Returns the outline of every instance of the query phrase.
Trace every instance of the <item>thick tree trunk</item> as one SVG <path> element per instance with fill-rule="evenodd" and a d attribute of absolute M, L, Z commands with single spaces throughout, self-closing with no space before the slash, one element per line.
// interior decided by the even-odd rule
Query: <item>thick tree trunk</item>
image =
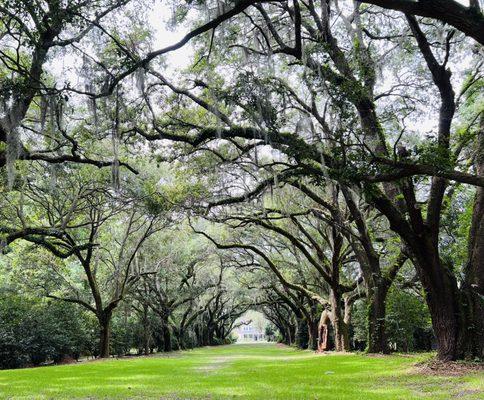
<path fill-rule="evenodd" d="M 108 358 L 110 354 L 110 331 L 111 315 L 104 315 L 99 318 L 100 330 L 99 356 L 99 358 Z"/>
<path fill-rule="evenodd" d="M 290 346 L 292 345 L 292 340 L 290 335 L 290 331 L 289 330 L 285 330 L 286 332 L 283 336 L 282 344 L 283 343 L 287 345 Z"/>
<path fill-rule="evenodd" d="M 321 351 L 320 352 L 329 350 L 329 329 L 330 319 L 329 314 L 327 310 L 324 310 L 321 316 L 321 317 L 318 328 L 318 351 Z"/>
<path fill-rule="evenodd" d="M 206 330 L 206 345 L 210 346 L 215 344 L 214 339 L 214 327 L 209 325 Z"/>
<path fill-rule="evenodd" d="M 387 288 L 385 288 L 383 284 L 378 285 L 378 284 L 373 285 L 369 284 L 367 289 L 368 293 L 368 338 L 367 351 L 370 353 L 388 353 L 389 351 L 385 327 L 386 309 L 386 300 Z"/>
<path fill-rule="evenodd" d="M 483 351 L 483 341 L 482 330 L 483 324 L 482 299 L 470 282 L 482 279 L 482 275 L 478 277 L 470 278 L 473 274 L 467 274 L 459 290 L 457 279 L 452 267 L 446 264 L 440 259 L 438 243 L 438 235 L 423 235 L 420 240 L 410 249 L 413 253 L 414 261 L 419 277 L 426 294 L 426 300 L 432 320 L 433 330 L 437 340 L 439 359 L 445 361 L 467 358 L 482 357 Z M 478 260 L 475 267 L 469 264 L 469 268 L 482 269 L 482 261 Z"/>
<path fill-rule="evenodd" d="M 335 287 L 330 290 L 330 297 L 329 295 L 332 310 L 331 315 L 331 321 L 333 325 L 334 331 L 335 350 L 341 352 L 345 351 L 349 351 L 349 331 L 348 327 L 344 321 L 342 306 L 342 297 L 339 288 Z"/>
<path fill-rule="evenodd" d="M 183 328 L 180 328 L 178 332 L 178 337 L 177 335 L 178 341 L 178 348 L 181 350 L 186 348 L 185 341 L 184 339 L 185 333 Z"/>
<path fill-rule="evenodd" d="M 163 351 L 166 352 L 170 352 L 172 349 L 171 334 L 170 329 L 168 325 L 168 321 L 165 321 L 167 322 L 163 324 L 162 330 L 163 338 Z"/>
<path fill-rule="evenodd" d="M 426 288 L 427 296 L 427 301 L 432 319 L 432 326 L 437 339 L 438 347 L 438 358 L 445 361 L 455 360 L 458 356 L 457 341 L 459 329 L 459 308 L 457 303 L 459 295 L 455 280 L 447 278 L 442 282 L 433 282 Z"/>
<path fill-rule="evenodd" d="M 426 294 L 426 300 L 431 316 L 433 329 L 437 340 L 438 348 L 438 358 L 445 361 L 455 360 L 458 356 L 458 342 L 459 332 L 464 321 L 462 321 L 462 310 L 460 302 L 460 295 L 455 276 L 448 266 L 442 263 L 439 256 L 438 246 L 435 238 L 426 237 L 420 243 L 419 253 L 417 253 L 416 262 L 417 271 Z"/>
<path fill-rule="evenodd" d="M 295 342 L 295 332 L 296 330 L 293 324 L 288 324 L 285 329 L 286 329 L 287 344 L 289 345 L 293 345 Z"/>
<path fill-rule="evenodd" d="M 484 359 L 484 289 L 483 291 L 482 281 L 480 287 L 476 284 L 465 285 L 462 290 L 463 325 L 459 333 L 458 342 L 458 353 L 456 358 L 463 359 Z"/>
<path fill-rule="evenodd" d="M 201 333 L 200 326 L 199 324 L 196 324 L 194 329 L 196 340 L 196 346 L 201 346 L 202 344 L 202 337 Z"/>
<path fill-rule="evenodd" d="M 319 321 L 310 320 L 309 322 L 308 320 L 308 331 L 309 335 L 308 348 L 312 350 L 317 350 L 318 348 L 318 341 Z"/>
<path fill-rule="evenodd" d="M 484 188 L 478 186 L 475 196 L 472 220 L 469 236 L 468 247 L 468 262 L 465 269 L 465 275 L 462 287 L 462 293 L 464 317 L 464 327 L 459 337 L 458 344 L 460 351 L 460 357 L 484 359 Z M 477 175 L 484 176 L 484 116 L 481 115 L 476 156 L 476 169 Z"/>
<path fill-rule="evenodd" d="M 290 345 L 294 345 L 296 342 L 296 334 L 297 326 L 298 325 L 294 324 L 289 327 L 289 331 Z"/>

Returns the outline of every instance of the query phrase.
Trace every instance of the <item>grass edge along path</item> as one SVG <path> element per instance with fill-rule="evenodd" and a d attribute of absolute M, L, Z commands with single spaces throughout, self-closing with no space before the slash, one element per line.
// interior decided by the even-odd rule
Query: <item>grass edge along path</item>
<path fill-rule="evenodd" d="M 0 399 L 209 399 L 213 400 L 224 399 L 366 399 L 480 399 L 484 397 L 484 375 L 482 371 L 459 376 L 432 375 L 420 373 L 414 365 L 432 356 L 428 354 L 370 356 L 359 354 L 318 354 L 273 344 L 244 344 L 238 345 L 211 347 L 153 356 L 83 362 L 69 365 L 0 371 Z"/>

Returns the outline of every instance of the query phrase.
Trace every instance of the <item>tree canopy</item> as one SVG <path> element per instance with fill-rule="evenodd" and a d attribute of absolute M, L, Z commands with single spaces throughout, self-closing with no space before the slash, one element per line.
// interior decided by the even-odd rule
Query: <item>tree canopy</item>
<path fill-rule="evenodd" d="M 484 358 L 484 122 L 482 88 L 483 15 L 478 1 L 207 0 L 155 3 L 143 0 L 70 0 L 18 1 L 0 1 L 0 248 L 1 314 L 14 309 L 13 317 L 0 324 L 0 360 L 5 368 L 87 354 L 103 357 L 137 348 L 143 353 L 226 343 L 248 309 L 261 310 L 282 342 L 321 351 L 363 349 L 373 353 L 436 347 L 441 360 Z M 26 333 L 35 315 L 46 315 L 38 333 L 52 336 L 53 343 L 33 352 L 33 345 L 17 345 L 12 338 L 22 336 L 31 344 L 43 341 Z M 185 67 L 176 67 L 173 58 L 182 48 L 188 51 Z M 167 45 L 159 45 L 161 34 L 186 32 Z M 77 315 L 61 333 L 59 324 L 69 312 Z M 147 22 L 155 12 L 167 18 L 152 25 Z"/>

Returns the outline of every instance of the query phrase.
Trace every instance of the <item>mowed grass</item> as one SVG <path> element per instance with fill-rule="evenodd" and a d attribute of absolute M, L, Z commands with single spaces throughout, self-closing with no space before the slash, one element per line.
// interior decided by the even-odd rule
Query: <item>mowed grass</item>
<path fill-rule="evenodd" d="M 321 355 L 272 344 L 235 345 L 205 348 L 156 356 L 86 362 L 71 365 L 0 371 L 0 398 L 5 399 L 215 399 L 383 399 L 484 399 L 483 374 L 477 373 L 461 377 L 435 376 L 420 375 L 412 365 L 430 355 L 370 357 L 365 355 L 347 354 Z"/>

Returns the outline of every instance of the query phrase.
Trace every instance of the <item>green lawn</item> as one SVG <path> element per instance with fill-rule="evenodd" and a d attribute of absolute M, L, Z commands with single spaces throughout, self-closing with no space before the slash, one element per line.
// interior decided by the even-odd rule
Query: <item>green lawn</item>
<path fill-rule="evenodd" d="M 0 399 L 111 399 L 334 399 L 418 399 L 422 398 L 441 399 L 482 399 L 484 374 L 474 374 L 463 377 L 425 376 L 417 374 L 412 365 L 429 355 L 370 357 L 363 355 L 318 355 L 308 351 L 301 351 L 272 344 L 246 344 L 206 348 L 166 355 L 126 359 L 85 362 L 72 365 L 0 371 Z"/>

